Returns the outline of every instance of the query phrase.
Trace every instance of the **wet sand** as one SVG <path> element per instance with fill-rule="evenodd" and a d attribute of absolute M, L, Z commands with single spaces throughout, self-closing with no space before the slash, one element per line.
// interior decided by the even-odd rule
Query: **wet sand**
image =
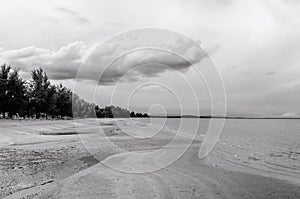
<path fill-rule="evenodd" d="M 120 130 L 120 126 L 116 126 L 112 120 L 101 120 L 101 124 L 105 136 L 99 138 L 96 127 L 88 120 L 79 120 L 77 125 L 72 121 L 5 121 L 0 121 L 0 177 L 1 189 L 0 198 L 134 198 L 300 198 L 300 185 L 270 171 L 266 173 L 263 169 L 259 171 L 248 168 L 246 164 L 239 167 L 212 163 L 209 158 L 205 160 L 199 160 L 198 151 L 201 144 L 201 139 L 195 140 L 190 148 L 176 161 L 167 167 L 153 172 L 137 174 L 126 173 L 110 168 L 101 162 L 106 161 L 121 166 L 127 161 L 138 161 L 131 166 L 136 167 L 140 164 L 153 164 L 152 159 L 130 160 L 130 155 L 121 150 L 132 151 L 146 151 L 157 150 L 168 144 L 173 137 L 168 133 L 148 138 L 133 139 Z M 86 149 L 87 140 L 97 140 L 97 146 L 92 149 L 95 157 Z M 114 148 L 106 141 L 108 137 L 119 148 Z M 217 146 L 214 154 L 222 154 L 221 147 Z M 138 133 L 136 129 L 132 129 L 127 125 L 126 129 L 134 133 Z M 80 129 L 81 136 L 77 135 L 76 127 Z M 168 150 L 175 150 L 181 146 L 177 145 Z M 119 123 L 119 125 L 126 125 L 125 121 Z"/>

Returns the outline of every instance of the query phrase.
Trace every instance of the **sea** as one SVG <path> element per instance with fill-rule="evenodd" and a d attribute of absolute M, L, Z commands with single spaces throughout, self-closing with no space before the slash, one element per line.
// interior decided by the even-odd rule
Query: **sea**
<path fill-rule="evenodd" d="M 300 184 L 300 119 L 225 119 L 219 140 L 214 148 L 207 158 L 210 163 L 215 166 L 219 166 L 228 169 L 232 169 L 243 172 L 249 172 L 261 175 L 275 177 L 293 182 L 294 183 Z M 165 127 L 177 131 L 179 128 L 187 134 L 194 134 L 196 125 L 196 133 L 204 136 L 208 133 L 208 128 L 212 121 L 217 119 L 179 118 L 153 118 L 139 120 L 145 123 L 151 123 L 155 125 L 165 125 Z"/>

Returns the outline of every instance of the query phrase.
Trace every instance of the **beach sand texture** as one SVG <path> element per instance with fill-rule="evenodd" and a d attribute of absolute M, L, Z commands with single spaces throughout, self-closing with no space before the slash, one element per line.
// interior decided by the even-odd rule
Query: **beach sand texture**
<path fill-rule="evenodd" d="M 235 125 L 224 126 L 225 132 L 211 154 L 204 160 L 198 159 L 198 152 L 201 145 L 201 136 L 199 135 L 185 153 L 177 160 L 168 166 L 153 172 L 143 173 L 127 173 L 119 171 L 102 164 L 106 162 L 116 166 L 129 165 L 133 170 L 142 165 L 149 165 L 160 164 L 151 158 L 132 159 L 131 153 L 123 151 L 140 152 L 159 150 L 174 138 L 170 129 L 163 129 L 161 133 L 152 137 L 135 139 L 122 131 L 123 127 L 133 135 L 139 134 L 140 129 L 135 126 L 128 125 L 128 120 L 120 119 L 117 126 L 114 120 L 106 119 L 99 120 L 103 134 L 99 134 L 97 130 L 99 126 L 93 124 L 92 120 L 84 119 L 76 121 L 20 121 L 4 120 L 0 121 L 0 181 L 1 187 L 0 198 L 11 198 L 15 199 L 28 198 L 133 198 L 229 198 L 300 198 L 300 168 L 299 164 L 300 158 L 298 136 L 291 140 L 295 145 L 293 150 L 288 148 L 283 151 L 269 145 L 261 146 L 261 138 L 255 137 L 244 139 L 244 133 L 238 133 L 232 138 L 225 133 L 234 131 Z M 182 147 L 180 143 L 185 143 L 187 137 L 182 137 L 180 142 L 164 150 L 171 151 Z M 300 127 L 293 123 L 287 125 L 294 125 L 292 131 L 298 131 Z M 250 128 L 253 123 L 244 121 L 245 128 Z M 87 147 L 83 144 L 92 143 L 96 140 L 95 145 Z M 239 125 L 239 120 L 229 122 Z M 265 130 L 259 122 L 258 125 L 261 130 Z M 262 134 L 258 130 L 252 133 Z M 81 135 L 76 134 L 78 129 Z M 91 155 L 90 150 L 96 155 Z M 145 136 L 145 132 L 139 135 Z M 250 145 L 256 141 L 256 145 Z M 112 148 L 112 142 L 116 147 Z M 290 140 L 286 140 L 287 145 Z M 250 149 L 255 146 L 255 150 Z"/>

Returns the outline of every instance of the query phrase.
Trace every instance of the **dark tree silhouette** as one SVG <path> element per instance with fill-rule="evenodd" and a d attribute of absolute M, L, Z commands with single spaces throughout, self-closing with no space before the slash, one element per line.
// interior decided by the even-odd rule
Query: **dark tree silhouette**
<path fill-rule="evenodd" d="M 57 88 L 56 97 L 56 104 L 55 102 L 56 107 L 56 111 L 58 115 L 62 117 L 66 116 L 68 117 L 72 117 L 72 93 L 70 89 L 68 89 L 61 84 L 59 84 Z"/>
<path fill-rule="evenodd" d="M 7 107 L 9 111 L 9 117 L 12 118 L 13 116 L 14 115 L 18 113 L 19 114 L 24 115 L 24 111 L 26 100 L 26 95 L 25 82 L 19 77 L 18 70 L 14 70 L 14 71 L 10 73 L 8 80 L 7 87 Z"/>
<path fill-rule="evenodd" d="M 3 117 L 5 117 L 5 115 L 8 110 L 8 99 L 7 94 L 9 73 L 10 73 L 11 67 L 10 65 L 3 64 L 2 66 L 1 64 L 0 79 L 0 110 L 2 114 Z"/>
<path fill-rule="evenodd" d="M 130 117 L 135 117 L 135 113 L 133 111 L 130 113 Z"/>
<path fill-rule="evenodd" d="M 38 118 L 42 117 L 46 118 L 50 117 L 55 118 L 69 118 L 73 117 L 84 118 L 90 118 L 94 117 L 101 118 L 117 118 L 140 117 L 150 117 L 146 114 L 131 112 L 118 106 L 108 106 L 101 108 L 97 105 L 93 103 L 90 103 L 82 99 L 76 94 L 75 94 L 69 89 L 60 84 L 56 85 L 52 85 L 49 80 L 47 75 L 42 68 L 34 69 L 31 71 L 32 80 L 28 82 L 21 79 L 18 74 L 19 70 L 15 69 L 12 69 L 10 65 L 2 64 L 0 71 L 0 112 L 3 117 L 5 117 L 7 113 L 11 119 L 14 115 L 19 116 L 33 118 Z"/>
<path fill-rule="evenodd" d="M 35 109 L 36 118 L 39 118 L 41 114 L 42 113 L 43 113 L 47 114 L 48 106 L 47 102 L 48 100 L 48 96 L 50 84 L 50 82 L 46 73 L 40 68 L 38 69 L 34 69 L 31 74 L 32 76 L 33 81 L 32 82 L 31 98 L 31 102 Z"/>

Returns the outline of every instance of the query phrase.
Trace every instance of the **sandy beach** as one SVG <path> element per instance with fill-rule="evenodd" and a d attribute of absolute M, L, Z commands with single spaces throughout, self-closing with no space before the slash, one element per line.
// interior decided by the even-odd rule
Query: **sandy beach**
<path fill-rule="evenodd" d="M 228 154 L 228 148 L 224 147 L 224 140 L 220 141 L 210 156 L 204 160 L 198 159 L 198 152 L 201 145 L 201 139 L 195 139 L 186 152 L 177 160 L 168 166 L 153 172 L 141 173 L 126 173 L 107 166 L 106 162 L 120 167 L 129 161 L 135 163 L 129 164 L 135 169 L 141 164 L 149 165 L 154 164 L 153 159 L 145 158 L 138 160 L 132 160 L 129 152 L 140 152 L 157 150 L 168 144 L 174 138 L 169 131 L 163 129 L 161 133 L 150 138 L 144 138 L 134 139 L 121 130 L 122 126 L 133 133 L 138 133 L 134 127 L 130 127 L 125 119 L 119 120 L 117 126 L 114 120 L 102 119 L 99 123 L 104 134 L 101 138 L 97 132 L 98 126 L 92 125 L 91 120 L 65 121 L 20 121 L 4 120 L 0 121 L 0 177 L 1 187 L 0 198 L 22 199 L 27 198 L 135 198 L 265 198 L 300 198 L 299 170 L 297 166 L 288 170 L 278 171 L 260 163 L 256 157 L 246 159 L 255 163 L 249 165 L 245 160 L 243 165 L 233 159 L 237 156 L 242 157 L 237 150 L 231 159 Z M 86 147 L 87 140 L 97 140 L 97 147 Z M 181 147 L 180 142 L 165 150 L 169 151 L 176 150 Z M 294 154 L 295 162 L 299 161 L 299 154 Z M 107 141 L 107 137 L 113 144 L 119 147 L 112 147 Z M 183 143 L 186 138 L 182 138 Z"/>
<path fill-rule="evenodd" d="M 1 0 L 0 30 L 0 199 L 205 199 L 300 199 L 300 0 L 251 0 L 247 1 L 227 0 L 158 1 L 52 0 Z"/>

